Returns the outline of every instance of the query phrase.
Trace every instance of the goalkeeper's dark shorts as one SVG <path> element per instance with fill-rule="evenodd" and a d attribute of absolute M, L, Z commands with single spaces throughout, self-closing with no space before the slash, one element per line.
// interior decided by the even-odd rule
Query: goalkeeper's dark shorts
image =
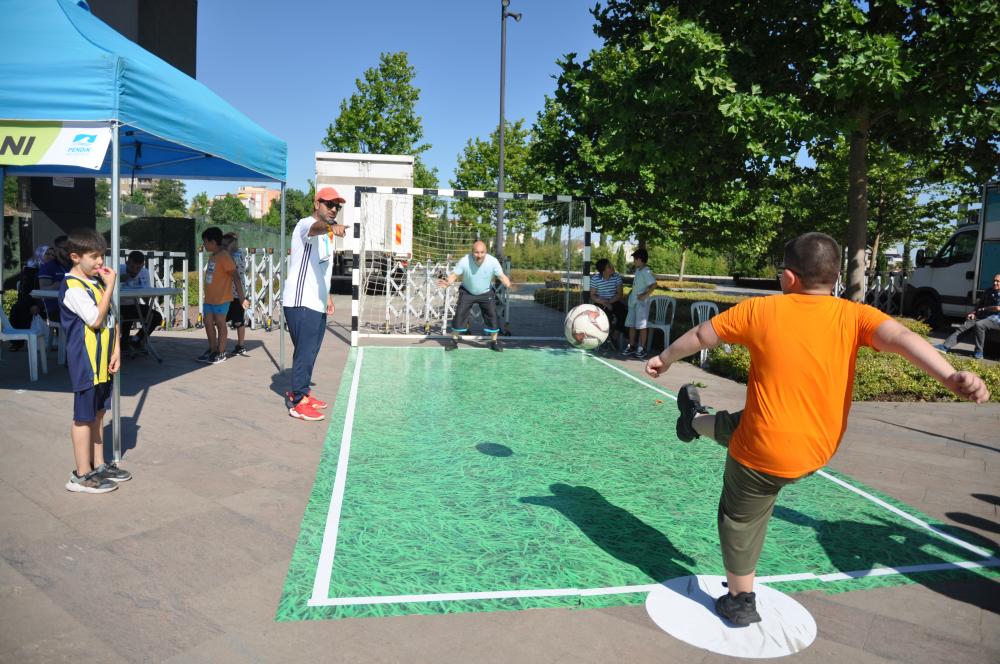
<path fill-rule="evenodd" d="M 493 287 L 483 293 L 475 295 L 466 290 L 463 285 L 459 290 L 459 295 L 452 324 L 452 331 L 460 334 L 468 332 L 468 321 L 472 306 L 478 303 L 484 320 L 484 334 L 490 334 L 499 333 L 499 326 L 496 308 L 496 293 Z"/>

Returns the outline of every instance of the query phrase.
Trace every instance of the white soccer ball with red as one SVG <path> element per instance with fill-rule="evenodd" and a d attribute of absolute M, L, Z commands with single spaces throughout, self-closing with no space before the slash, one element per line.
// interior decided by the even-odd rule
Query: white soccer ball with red
<path fill-rule="evenodd" d="M 566 340 L 574 347 L 586 350 L 590 350 L 599 346 L 607 339 L 610 329 L 610 324 L 606 313 L 595 305 L 587 304 L 581 304 L 570 310 L 565 319 L 564 330 Z"/>

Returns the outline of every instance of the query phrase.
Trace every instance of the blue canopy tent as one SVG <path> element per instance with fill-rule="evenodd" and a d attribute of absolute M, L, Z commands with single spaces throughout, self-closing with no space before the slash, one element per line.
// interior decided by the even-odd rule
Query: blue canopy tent
<path fill-rule="evenodd" d="M 112 257 L 120 253 L 119 181 L 121 176 L 271 181 L 281 183 L 281 256 L 285 256 L 285 185 L 287 169 L 287 144 L 263 130 L 206 87 L 130 41 L 91 14 L 85 2 L 73 0 L 0 0 L 0 147 L 0 192 L 7 174 L 29 176 L 110 177 L 112 185 Z M 115 460 L 120 459 L 120 383 L 115 381 L 113 404 L 113 445 Z M 281 365 L 284 369 L 284 333 L 280 335 Z M 118 310 L 118 289 L 114 290 L 114 311 Z M 4 235 L 0 231 L 0 257 Z"/>

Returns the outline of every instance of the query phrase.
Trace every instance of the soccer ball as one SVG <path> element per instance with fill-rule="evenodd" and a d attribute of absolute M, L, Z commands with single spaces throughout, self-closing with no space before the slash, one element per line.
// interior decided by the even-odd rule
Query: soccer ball
<path fill-rule="evenodd" d="M 607 316 L 604 311 L 594 305 L 588 304 L 581 304 L 570 310 L 565 319 L 564 326 L 565 339 L 574 347 L 589 350 L 596 348 L 607 339 L 610 329 L 610 324 Z"/>

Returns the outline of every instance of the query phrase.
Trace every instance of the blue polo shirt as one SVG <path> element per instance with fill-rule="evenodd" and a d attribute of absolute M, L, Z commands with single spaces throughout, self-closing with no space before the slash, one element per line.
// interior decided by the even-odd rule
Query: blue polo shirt
<path fill-rule="evenodd" d="M 503 275 L 502 267 L 496 258 L 487 254 L 480 266 L 470 254 L 465 254 L 454 267 L 454 273 L 462 278 L 463 288 L 473 295 L 477 295 L 487 292 L 491 287 L 493 278 Z"/>

